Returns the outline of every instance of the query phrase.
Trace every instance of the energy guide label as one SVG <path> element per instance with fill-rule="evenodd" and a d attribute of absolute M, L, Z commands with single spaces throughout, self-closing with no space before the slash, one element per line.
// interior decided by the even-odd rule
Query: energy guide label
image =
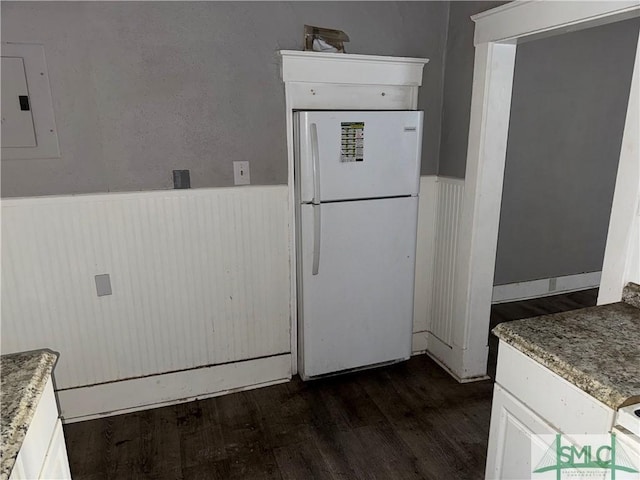
<path fill-rule="evenodd" d="M 341 122 L 341 151 L 340 162 L 359 162 L 363 161 L 364 133 L 364 122 Z"/>

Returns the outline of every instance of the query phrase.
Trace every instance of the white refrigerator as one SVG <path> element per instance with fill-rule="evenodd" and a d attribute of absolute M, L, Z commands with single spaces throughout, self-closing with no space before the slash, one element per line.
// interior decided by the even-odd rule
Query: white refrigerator
<path fill-rule="evenodd" d="M 297 257 L 298 345 L 299 374 L 305 379 L 408 359 L 411 352 L 418 201 L 423 113 L 416 111 L 299 111 L 294 114 L 296 211 Z"/>

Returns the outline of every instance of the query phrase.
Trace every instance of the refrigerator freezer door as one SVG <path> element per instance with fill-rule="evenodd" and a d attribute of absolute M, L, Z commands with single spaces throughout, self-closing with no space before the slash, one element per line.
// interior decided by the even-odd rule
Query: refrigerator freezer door
<path fill-rule="evenodd" d="M 298 123 L 296 131 L 299 141 L 299 152 L 296 171 L 300 188 L 300 201 L 304 203 L 323 201 L 361 199 L 418 194 L 422 135 L 422 111 L 310 111 L 296 113 Z"/>
<path fill-rule="evenodd" d="M 300 256 L 299 305 L 301 349 L 300 373 L 304 379 L 315 376 L 409 357 L 411 352 L 414 287 L 414 267 L 418 200 L 415 196 L 398 198 L 299 206 L 302 229 Z M 321 232 L 319 240 L 314 240 L 314 209 L 321 209 Z M 318 274 L 312 273 L 314 254 L 318 247 L 319 251 Z"/>

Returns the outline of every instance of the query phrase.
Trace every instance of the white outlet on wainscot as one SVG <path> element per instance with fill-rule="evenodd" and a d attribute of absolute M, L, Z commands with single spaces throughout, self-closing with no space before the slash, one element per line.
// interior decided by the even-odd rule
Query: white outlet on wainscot
<path fill-rule="evenodd" d="M 249 161 L 233 161 L 234 177 L 234 185 L 246 185 L 250 184 L 250 178 Z"/>

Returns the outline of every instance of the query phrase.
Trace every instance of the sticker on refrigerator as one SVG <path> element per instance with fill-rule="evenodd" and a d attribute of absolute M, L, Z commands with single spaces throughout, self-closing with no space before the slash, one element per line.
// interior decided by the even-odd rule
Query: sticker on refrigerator
<path fill-rule="evenodd" d="M 341 122 L 341 149 L 340 162 L 363 162 L 364 131 L 364 122 Z"/>

